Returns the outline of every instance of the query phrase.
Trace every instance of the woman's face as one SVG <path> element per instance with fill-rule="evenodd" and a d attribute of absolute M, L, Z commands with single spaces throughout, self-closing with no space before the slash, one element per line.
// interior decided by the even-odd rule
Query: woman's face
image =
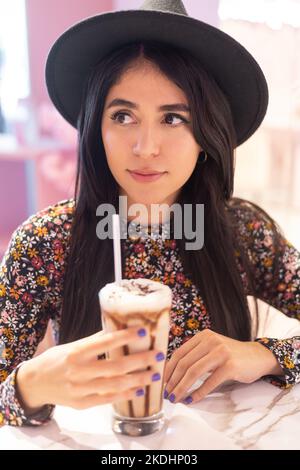
<path fill-rule="evenodd" d="M 101 127 L 103 142 L 107 158 L 108 165 L 119 186 L 119 195 L 126 195 L 128 207 L 133 203 L 143 203 L 150 211 L 150 204 L 173 204 L 177 199 L 181 189 L 194 170 L 201 147 L 197 143 L 193 135 L 190 121 L 191 117 L 190 113 L 183 110 L 174 109 L 160 110 L 161 106 L 168 105 L 181 104 L 189 107 L 184 92 L 156 69 L 150 62 L 137 64 L 134 68 L 127 71 L 121 78 L 120 82 L 110 89 L 105 102 Z M 130 174 L 131 170 L 147 170 L 165 173 L 156 180 L 152 181 L 138 181 Z M 127 100 L 135 105 L 130 106 L 129 104 L 110 106 L 111 102 L 117 99 Z"/>

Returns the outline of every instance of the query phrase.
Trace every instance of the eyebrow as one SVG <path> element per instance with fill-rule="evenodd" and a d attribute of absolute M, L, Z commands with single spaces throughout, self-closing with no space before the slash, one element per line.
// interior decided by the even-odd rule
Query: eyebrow
<path fill-rule="evenodd" d="M 168 104 L 162 105 L 157 108 L 158 111 L 179 111 L 189 113 L 190 111 L 190 107 L 183 103 L 175 103 L 173 104 Z M 111 101 L 107 107 L 107 109 L 117 106 L 125 106 L 132 109 L 139 109 L 139 105 L 130 101 L 124 99 L 118 98 L 116 98 Z"/>

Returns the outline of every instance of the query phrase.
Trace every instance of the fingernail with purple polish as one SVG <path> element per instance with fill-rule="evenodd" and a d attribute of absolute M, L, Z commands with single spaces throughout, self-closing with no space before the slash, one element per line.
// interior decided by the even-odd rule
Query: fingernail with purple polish
<path fill-rule="evenodd" d="M 138 389 L 136 392 L 136 396 L 139 396 L 137 397 L 142 396 L 143 396 L 145 392 L 144 391 L 143 389 Z"/>
<path fill-rule="evenodd" d="M 187 404 L 188 404 L 192 403 L 193 399 L 192 396 L 188 396 L 184 399 L 184 403 Z"/>
<path fill-rule="evenodd" d="M 152 376 L 152 381 L 159 381 L 161 377 L 160 373 L 154 373 Z"/>
<path fill-rule="evenodd" d="M 159 361 L 163 361 L 165 358 L 165 356 L 163 352 L 159 352 L 156 356 L 156 360 Z"/>
<path fill-rule="evenodd" d="M 140 337 L 144 337 L 146 334 L 146 330 L 143 328 L 142 328 L 137 331 L 139 332 L 137 332 Z"/>
<path fill-rule="evenodd" d="M 174 402 L 176 397 L 175 396 L 172 392 L 169 397 L 169 400 L 173 403 Z"/>
<path fill-rule="evenodd" d="M 164 398 L 166 399 L 168 396 L 168 394 L 167 390 L 164 390 Z"/>

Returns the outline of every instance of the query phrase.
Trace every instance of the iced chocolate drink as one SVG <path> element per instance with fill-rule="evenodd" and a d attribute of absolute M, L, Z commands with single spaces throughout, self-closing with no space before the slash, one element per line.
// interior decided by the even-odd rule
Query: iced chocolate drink
<path fill-rule="evenodd" d="M 123 279 L 120 285 L 109 283 L 100 290 L 99 295 L 103 327 L 106 332 L 110 332 L 136 326 L 145 327 L 151 333 L 142 338 L 138 338 L 135 344 L 112 350 L 106 355 L 113 360 L 129 354 L 152 349 L 164 352 L 166 358 L 167 353 L 170 322 L 169 318 L 172 301 L 172 292 L 170 288 L 162 283 L 143 278 L 138 279 Z M 124 401 L 113 404 L 115 414 L 114 431 L 132 435 L 142 435 L 151 433 L 160 428 L 162 424 L 163 378 L 165 361 L 157 363 L 156 370 L 161 376 L 160 381 L 154 382 L 145 387 L 145 395 L 128 401 Z"/>

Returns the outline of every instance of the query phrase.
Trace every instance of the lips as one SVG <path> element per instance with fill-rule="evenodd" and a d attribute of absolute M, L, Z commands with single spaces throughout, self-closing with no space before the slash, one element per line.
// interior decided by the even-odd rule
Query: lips
<path fill-rule="evenodd" d="M 149 171 L 145 172 L 145 170 L 138 170 L 139 172 L 127 170 L 129 171 L 129 173 L 134 180 L 140 182 L 152 182 L 157 180 L 163 177 L 164 174 L 166 174 L 166 172 L 159 172 L 153 173 L 154 170 L 150 170 L 153 172 L 151 174 Z M 143 173 L 140 173 L 140 171 L 143 171 Z"/>
<path fill-rule="evenodd" d="M 154 170 L 128 170 L 132 173 L 143 175 L 155 175 L 165 173 L 163 172 L 156 171 Z"/>

